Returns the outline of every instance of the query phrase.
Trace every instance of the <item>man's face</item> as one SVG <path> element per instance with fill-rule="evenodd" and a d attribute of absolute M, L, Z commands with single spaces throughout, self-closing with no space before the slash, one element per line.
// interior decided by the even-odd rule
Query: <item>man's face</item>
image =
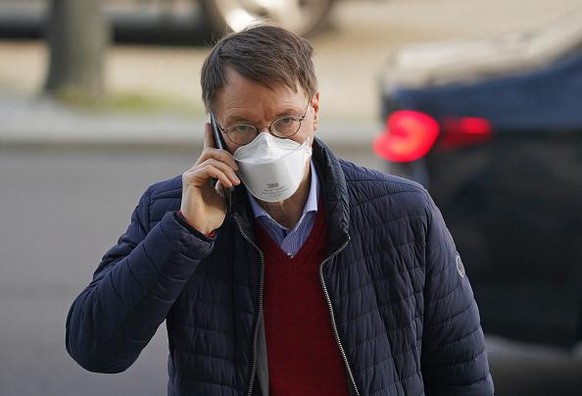
<path fill-rule="evenodd" d="M 288 87 L 282 84 L 271 87 L 267 87 L 247 80 L 231 69 L 227 73 L 227 85 L 217 93 L 215 104 L 216 116 L 221 127 L 227 129 L 237 124 L 249 124 L 257 127 L 260 132 L 267 132 L 270 124 L 278 118 L 291 116 L 302 117 L 305 113 L 305 117 L 298 132 L 289 138 L 301 144 L 309 137 L 313 138 L 318 125 L 319 93 L 315 94 L 312 98 L 308 98 L 306 93 L 300 86 L 295 93 Z M 232 154 L 241 146 L 234 143 L 227 136 L 223 134 L 227 150 Z"/>

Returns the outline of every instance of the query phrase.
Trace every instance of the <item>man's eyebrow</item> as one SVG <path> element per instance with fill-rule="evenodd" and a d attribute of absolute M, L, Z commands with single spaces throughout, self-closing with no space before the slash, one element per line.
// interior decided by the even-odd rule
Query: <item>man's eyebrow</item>
<path fill-rule="evenodd" d="M 232 124 L 237 123 L 254 124 L 246 118 L 241 116 L 230 116 L 232 117 L 228 117 L 226 121 Z"/>
<path fill-rule="evenodd" d="M 300 109 L 294 105 L 290 105 L 290 107 L 287 107 L 284 111 L 278 112 L 276 117 L 274 119 L 287 116 L 302 116 L 303 112 L 303 109 Z"/>
<path fill-rule="evenodd" d="M 273 121 L 283 117 L 293 116 L 294 117 L 301 117 L 303 114 L 303 109 L 299 109 L 296 105 L 289 105 L 289 107 L 286 107 L 282 110 L 277 112 L 273 119 L 270 121 Z M 256 123 L 250 120 L 246 117 L 241 115 L 234 115 L 229 117 L 228 117 L 226 121 L 229 125 L 233 125 L 239 123 L 254 125 Z"/>

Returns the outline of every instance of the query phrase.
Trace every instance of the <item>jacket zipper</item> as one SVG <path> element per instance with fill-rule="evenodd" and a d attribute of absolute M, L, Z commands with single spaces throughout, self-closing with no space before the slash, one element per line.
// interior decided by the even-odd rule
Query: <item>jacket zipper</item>
<path fill-rule="evenodd" d="M 253 352 L 253 362 L 252 364 L 247 395 L 252 396 L 252 393 L 254 385 L 254 378 L 256 373 L 258 362 L 258 346 L 257 348 L 260 321 L 263 315 L 264 268 L 264 255 L 257 245 L 252 241 L 244 231 L 237 217 L 235 215 L 234 219 L 244 239 L 252 246 L 256 249 L 260 256 L 260 265 L 261 263 L 260 272 L 259 295 L 259 310 L 258 319 L 255 325 L 253 336 L 253 346 L 252 344 Z"/>
<path fill-rule="evenodd" d="M 347 356 L 344 349 L 340 339 L 333 311 L 333 308 L 325 282 L 323 274 L 323 269 L 326 264 L 333 258 L 337 255 L 346 247 L 349 242 L 349 236 L 348 240 L 339 248 L 324 260 L 320 266 L 320 279 L 331 318 L 332 324 L 333 329 L 335 338 L 346 367 L 351 385 L 352 385 L 356 395 L 360 395 L 357 387 L 355 381 L 353 374 L 348 362 Z"/>

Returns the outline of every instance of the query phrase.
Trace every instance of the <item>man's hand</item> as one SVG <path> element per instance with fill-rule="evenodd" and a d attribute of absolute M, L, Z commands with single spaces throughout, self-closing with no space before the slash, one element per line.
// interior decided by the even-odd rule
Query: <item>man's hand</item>
<path fill-rule="evenodd" d="M 182 195 L 180 211 L 189 224 L 203 234 L 208 234 L 221 226 L 226 216 L 226 204 L 221 187 L 228 188 L 238 185 L 240 181 L 235 172 L 239 168 L 229 151 L 216 149 L 215 146 L 210 124 L 205 125 L 204 146 L 202 153 L 192 168 L 182 174 Z M 218 180 L 216 187 L 210 182 L 213 178 Z"/>

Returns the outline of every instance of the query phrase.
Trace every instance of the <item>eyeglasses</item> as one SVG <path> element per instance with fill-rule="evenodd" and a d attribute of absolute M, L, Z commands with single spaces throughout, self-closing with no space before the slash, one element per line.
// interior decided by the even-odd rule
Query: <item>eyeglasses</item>
<path fill-rule="evenodd" d="M 268 128 L 269 133 L 279 138 L 289 138 L 296 134 L 299 130 L 302 122 L 306 117 L 309 106 L 309 102 L 308 102 L 303 116 L 286 116 L 273 120 Z M 227 128 L 223 128 L 217 124 L 218 128 L 234 143 L 238 145 L 245 145 L 251 142 L 260 132 L 258 128 L 254 125 L 245 123 L 240 123 Z"/>

